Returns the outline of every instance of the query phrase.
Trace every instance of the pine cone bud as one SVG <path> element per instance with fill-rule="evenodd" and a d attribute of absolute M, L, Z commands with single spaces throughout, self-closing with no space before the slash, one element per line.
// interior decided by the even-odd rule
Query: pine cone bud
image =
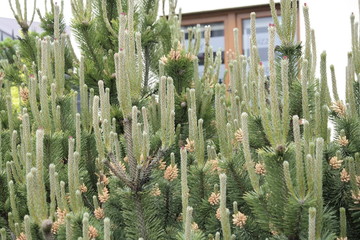
<path fill-rule="evenodd" d="M 161 194 L 161 189 L 160 191 L 159 187 L 154 187 L 151 191 L 150 195 L 151 194 L 153 196 L 160 196 Z"/>
<path fill-rule="evenodd" d="M 345 137 L 347 136 L 339 136 L 338 140 L 337 140 L 339 145 L 343 146 L 347 146 L 349 144 L 349 140 Z"/>
<path fill-rule="evenodd" d="M 66 209 L 62 210 L 59 208 L 57 208 L 56 214 L 57 218 L 57 222 L 58 221 L 62 223 L 65 223 L 65 218 L 67 213 Z"/>
<path fill-rule="evenodd" d="M 57 234 L 59 229 L 61 225 L 61 223 L 57 221 L 55 221 L 52 225 L 51 232 L 56 235 Z"/>
<path fill-rule="evenodd" d="M 94 210 L 94 214 L 97 219 L 103 219 L 105 216 L 104 209 L 103 209 L 99 207 Z"/>
<path fill-rule="evenodd" d="M 197 223 L 195 222 L 194 221 L 191 225 L 192 230 L 196 231 L 199 230 L 199 227 Z"/>
<path fill-rule="evenodd" d="M 159 162 L 159 164 L 158 168 L 161 170 L 165 170 L 166 168 L 166 164 L 163 160 L 162 158 Z"/>
<path fill-rule="evenodd" d="M 185 146 L 186 150 L 190 152 L 194 152 L 195 150 L 195 144 L 194 140 L 190 140 L 188 137 L 186 140 L 187 144 Z"/>
<path fill-rule="evenodd" d="M 93 226 L 89 226 L 88 233 L 89 239 L 94 239 L 98 237 L 99 236 L 98 233 L 97 229 Z"/>
<path fill-rule="evenodd" d="M 264 164 L 260 163 L 256 163 L 255 168 L 255 173 L 259 174 L 260 175 L 265 175 L 266 171 Z"/>
<path fill-rule="evenodd" d="M 161 62 L 165 65 L 168 61 L 168 60 L 166 56 L 162 56 L 160 59 Z"/>
<path fill-rule="evenodd" d="M 171 181 L 175 180 L 178 176 L 178 169 L 176 165 L 172 166 L 173 165 L 169 165 L 166 169 L 164 173 L 164 178 L 169 181 Z"/>
<path fill-rule="evenodd" d="M 233 217 L 233 223 L 234 225 L 239 227 L 241 228 L 246 224 L 247 216 L 244 214 L 240 212 L 237 213 L 232 215 Z"/>
<path fill-rule="evenodd" d="M 211 170 L 213 172 L 220 172 L 221 170 L 220 166 L 219 168 L 219 163 L 217 159 L 213 159 L 215 160 L 210 160 L 206 163 L 210 164 Z"/>
<path fill-rule="evenodd" d="M 340 174 L 340 178 L 342 182 L 349 182 L 350 180 L 350 176 L 348 172 L 347 172 L 345 168 L 344 167 Z"/>
<path fill-rule="evenodd" d="M 353 201 L 354 199 L 354 204 L 359 204 L 360 202 L 360 192 L 357 193 L 359 194 L 356 194 L 352 191 L 351 190 L 352 196 Z"/>
<path fill-rule="evenodd" d="M 235 138 L 237 142 L 242 143 L 243 139 L 243 132 L 241 128 L 239 128 L 235 133 Z"/>
<path fill-rule="evenodd" d="M 79 188 L 79 189 L 82 193 L 86 193 L 88 189 L 87 188 L 85 184 L 83 183 Z"/>
<path fill-rule="evenodd" d="M 98 176 L 98 180 L 99 182 L 105 184 L 103 185 L 107 185 L 109 184 L 109 180 L 106 175 L 105 175 L 101 173 L 99 174 L 95 174 Z"/>
<path fill-rule="evenodd" d="M 21 99 L 23 102 L 27 102 L 29 98 L 29 89 L 25 87 L 21 87 L 20 90 L 19 94 L 20 94 Z"/>
<path fill-rule="evenodd" d="M 338 117 L 344 117 L 346 114 L 346 106 L 341 102 L 343 101 L 337 101 L 332 103 L 331 110 L 332 110 L 336 113 Z"/>
<path fill-rule="evenodd" d="M 341 167 L 343 160 L 337 160 L 339 159 L 335 156 L 331 158 L 329 162 L 329 165 L 334 169 L 339 169 Z"/>
<path fill-rule="evenodd" d="M 98 197 L 100 202 L 103 203 L 107 202 L 110 196 L 107 188 L 105 187 L 104 187 L 101 194 L 99 192 Z"/>
<path fill-rule="evenodd" d="M 16 239 L 17 240 L 26 240 L 26 236 L 22 231 L 20 234 Z M 1 73 L 1 72 L 0 71 L 0 73 Z"/>
<path fill-rule="evenodd" d="M 211 205 L 215 205 L 219 204 L 220 200 L 220 193 L 218 193 L 212 192 L 209 198 L 208 197 L 208 201 Z"/>
<path fill-rule="evenodd" d="M 219 221 L 221 219 L 221 215 L 220 208 L 218 208 L 216 212 L 215 216 Z"/>

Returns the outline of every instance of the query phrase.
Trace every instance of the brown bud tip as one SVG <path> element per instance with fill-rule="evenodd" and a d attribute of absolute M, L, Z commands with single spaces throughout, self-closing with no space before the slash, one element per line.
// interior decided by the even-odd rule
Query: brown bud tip
<path fill-rule="evenodd" d="M 262 61 L 260 61 L 259 64 L 261 67 L 263 65 Z"/>
<path fill-rule="evenodd" d="M 69 136 L 69 139 L 73 139 L 73 137 L 71 136 Z"/>
<path fill-rule="evenodd" d="M 304 3 L 305 8 L 307 5 L 307 3 Z"/>
<path fill-rule="evenodd" d="M 52 225 L 52 221 L 53 220 L 47 219 L 42 222 L 42 226 L 41 227 L 43 232 L 46 234 L 50 233 Z"/>
<path fill-rule="evenodd" d="M 286 149 L 286 147 L 282 145 L 278 145 L 276 148 L 276 151 L 277 155 L 283 155 Z"/>
<path fill-rule="evenodd" d="M 286 60 L 289 58 L 287 56 L 283 56 L 283 59 Z"/>
<path fill-rule="evenodd" d="M 126 16 L 126 14 L 127 13 L 124 12 L 120 13 L 120 15 Z"/>
<path fill-rule="evenodd" d="M 123 51 L 123 48 L 120 48 L 119 51 Z"/>

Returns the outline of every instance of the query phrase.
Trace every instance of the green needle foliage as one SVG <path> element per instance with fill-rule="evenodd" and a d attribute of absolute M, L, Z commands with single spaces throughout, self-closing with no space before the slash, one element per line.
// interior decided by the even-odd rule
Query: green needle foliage
<path fill-rule="evenodd" d="M 229 60 L 229 85 L 218 83 L 222 52 L 214 54 L 210 42 L 211 27 L 205 27 L 205 46 L 204 73 L 199 75 L 198 55 L 201 36 L 200 27 L 189 28 L 189 42 L 186 47 L 180 26 L 181 14 L 176 13 L 176 1 L 169 0 L 170 14 L 157 17 L 159 6 L 164 8 L 165 0 L 71 0 L 73 15 L 71 26 L 82 52 L 77 57 L 65 31 L 61 4 L 45 1 L 45 13 L 39 13 L 44 31 L 41 35 L 29 31 L 28 6 L 26 1 L 14 0 L 9 3 L 23 33 L 18 41 L 6 41 L 0 44 L 0 239 L 80 240 L 164 239 L 177 240 L 243 240 L 357 239 L 360 234 L 360 86 L 360 52 L 358 24 L 351 14 L 352 50 L 348 55 L 346 82 L 346 99 L 339 100 L 336 84 L 335 66 L 330 65 L 333 99 L 328 85 L 326 53 L 316 56 L 315 31 L 311 29 L 308 5 L 302 6 L 305 22 L 305 43 L 296 42 L 298 6 L 296 0 L 281 0 L 282 23 L 277 20 L 274 1 L 269 1 L 275 23 L 269 26 L 269 56 L 270 76 L 265 76 L 256 43 L 256 13 L 251 13 L 250 57 L 239 55 L 238 29 L 234 29 L 235 53 Z M 320 58 L 320 76 L 316 76 L 316 60 Z M 275 46 L 275 35 L 280 37 L 281 45 Z M 19 94 L 19 100 L 12 95 L 15 89 Z M 334 126 L 331 140 L 330 120 Z M 29 9 L 35 15 L 36 7 Z"/>

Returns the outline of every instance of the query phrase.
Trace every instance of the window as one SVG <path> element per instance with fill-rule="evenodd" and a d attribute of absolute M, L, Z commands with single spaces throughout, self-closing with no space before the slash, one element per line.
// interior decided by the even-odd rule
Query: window
<path fill-rule="evenodd" d="M 183 14 L 182 19 L 182 25 L 186 31 L 187 26 L 194 26 L 199 23 L 202 26 L 211 25 L 214 30 L 214 35 L 211 36 L 211 44 L 215 53 L 220 47 L 224 55 L 225 51 L 234 50 L 233 29 L 238 27 L 239 31 L 239 41 L 241 54 L 247 55 L 249 54 L 250 14 L 252 12 L 256 12 L 257 20 L 256 19 L 257 29 L 257 38 L 260 57 L 266 68 L 267 64 L 268 40 L 268 35 L 267 28 L 269 23 L 272 23 L 272 20 L 269 5 L 258 6 L 242 8 L 221 10 L 206 12 Z M 223 69 L 228 66 L 227 58 L 223 56 Z M 223 36 L 216 36 L 217 31 L 223 28 Z M 229 78 L 225 79 L 225 83 L 228 83 Z M 281 5 L 278 4 L 276 6 L 278 10 Z M 281 42 L 277 39 L 276 45 Z"/>

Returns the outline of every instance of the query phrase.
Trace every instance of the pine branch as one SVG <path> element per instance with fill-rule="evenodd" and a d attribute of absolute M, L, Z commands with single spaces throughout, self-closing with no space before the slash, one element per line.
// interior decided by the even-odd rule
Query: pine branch
<path fill-rule="evenodd" d="M 123 170 L 117 161 L 113 153 L 109 153 L 107 157 L 111 160 L 109 161 L 106 157 L 103 162 L 122 182 L 127 186 L 132 189 L 135 187 L 133 183 L 129 178 L 126 173 Z"/>

